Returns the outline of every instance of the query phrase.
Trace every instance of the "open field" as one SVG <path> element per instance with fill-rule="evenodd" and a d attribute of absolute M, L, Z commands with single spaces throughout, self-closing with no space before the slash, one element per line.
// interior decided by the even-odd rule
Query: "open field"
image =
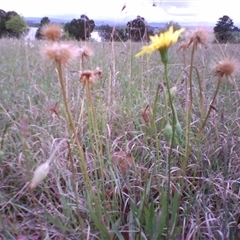
<path fill-rule="evenodd" d="M 77 60 L 67 67 L 63 67 L 63 78 L 65 83 L 67 100 L 79 141 L 78 145 L 74 139 L 72 127 L 65 104 L 55 65 L 44 57 L 41 49 L 45 42 L 31 42 L 8 40 L 0 40 L 0 234 L 0 239 L 161 239 L 188 240 L 201 239 L 240 239 L 240 205 L 240 72 L 228 80 L 223 76 L 219 90 L 202 134 L 198 135 L 201 126 L 206 116 L 217 86 L 218 77 L 214 75 L 213 64 L 227 55 L 239 59 L 240 53 L 240 45 L 211 45 L 207 48 L 202 47 L 195 52 L 193 65 L 192 82 L 193 98 L 189 140 L 189 154 L 186 154 L 187 111 L 186 84 L 189 80 L 190 60 L 192 47 L 186 50 L 185 61 L 182 50 L 178 51 L 179 43 L 170 48 L 170 61 L 168 74 L 171 87 L 177 86 L 177 93 L 173 100 L 183 132 L 182 136 L 171 148 L 164 136 L 164 130 L 168 120 L 172 123 L 172 113 L 165 95 L 166 90 L 163 66 L 156 51 L 148 62 L 146 56 L 134 58 L 143 44 L 137 43 L 86 43 L 94 52 L 93 56 L 82 64 Z M 86 70 L 98 67 L 102 70 L 102 75 L 93 86 L 85 87 L 79 80 L 79 65 Z M 48 160 L 52 159 L 48 176 L 32 190 L 28 187 L 36 168 Z M 79 47 L 81 43 L 75 42 Z"/>

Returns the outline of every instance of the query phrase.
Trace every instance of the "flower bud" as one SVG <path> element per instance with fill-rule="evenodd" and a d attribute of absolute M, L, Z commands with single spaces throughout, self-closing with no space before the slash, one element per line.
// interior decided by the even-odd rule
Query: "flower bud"
<path fill-rule="evenodd" d="M 183 130 L 182 129 L 182 128 L 178 120 L 177 121 L 175 125 L 175 136 L 178 138 L 176 139 L 181 139 Z"/>
<path fill-rule="evenodd" d="M 170 145 L 172 140 L 173 131 L 171 125 L 168 123 L 167 123 L 163 131 L 164 136 L 168 144 Z"/>
<path fill-rule="evenodd" d="M 172 86 L 174 87 L 170 88 L 170 93 L 172 100 L 173 100 L 176 95 L 177 91 L 177 86 Z"/>
<path fill-rule="evenodd" d="M 45 179 L 48 174 L 50 167 L 48 162 L 45 163 L 37 167 L 37 169 L 35 170 L 33 178 L 30 184 L 30 189 L 34 189 L 43 179 Z"/>

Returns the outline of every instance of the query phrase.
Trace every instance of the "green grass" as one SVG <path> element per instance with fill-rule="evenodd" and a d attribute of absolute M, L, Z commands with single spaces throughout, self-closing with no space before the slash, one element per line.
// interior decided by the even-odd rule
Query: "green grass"
<path fill-rule="evenodd" d="M 0 40 L 0 183 L 0 239 L 16 239 L 24 236 L 29 239 L 238 239 L 238 225 L 240 221 L 239 196 L 240 170 L 240 111 L 239 98 L 240 94 L 239 73 L 230 81 L 223 80 L 215 104 L 201 138 L 194 139 L 201 124 L 198 81 L 196 74 L 193 70 L 193 108 L 190 137 L 191 151 L 184 174 L 181 168 L 185 152 L 185 135 L 173 149 L 171 157 L 171 169 L 170 198 L 167 202 L 168 184 L 168 174 L 167 161 L 169 148 L 163 136 L 163 130 L 166 124 L 166 104 L 162 87 L 157 99 L 156 118 L 152 127 L 143 121 L 142 114 L 148 104 L 152 109 L 158 85 L 164 83 L 164 69 L 158 53 L 154 53 L 149 62 L 145 57 L 137 59 L 133 56 L 140 50 L 141 43 L 113 43 L 114 55 L 111 43 L 86 43 L 94 50 L 94 55 L 90 60 L 85 62 L 85 69 L 94 69 L 98 66 L 103 72 L 102 78 L 91 88 L 93 103 L 92 106 L 78 77 L 79 62 L 75 61 L 68 68 L 64 68 L 64 79 L 67 83 L 67 92 L 70 109 L 83 147 L 87 169 L 87 173 L 83 173 L 78 151 L 71 136 L 72 132 L 68 124 L 60 86 L 54 64 L 45 59 L 40 50 L 45 42 L 33 42 L 28 44 L 24 41 L 8 40 Z M 208 49 L 201 48 L 195 53 L 194 64 L 199 72 L 201 83 L 203 87 L 205 115 L 218 82 L 211 67 L 214 60 L 226 54 L 239 58 L 240 45 L 210 45 Z M 184 134 L 186 129 L 186 103 L 185 82 L 189 80 L 187 74 L 183 72 L 183 56 L 177 44 L 170 48 L 169 80 L 172 88 L 178 81 L 178 89 L 174 102 Z M 31 192 L 28 186 L 35 168 L 46 161 L 55 152 L 48 177 Z M 29 136 L 24 140 L 19 129 L 24 116 L 28 116 L 29 126 Z M 58 102 L 60 118 L 48 109 Z M 190 65 L 190 49 L 185 58 Z M 167 114 L 171 115 L 171 110 L 167 107 Z M 151 108 L 147 113 L 151 118 Z M 117 153 L 122 157 L 113 157 Z M 131 160 L 129 165 L 127 159 Z"/>

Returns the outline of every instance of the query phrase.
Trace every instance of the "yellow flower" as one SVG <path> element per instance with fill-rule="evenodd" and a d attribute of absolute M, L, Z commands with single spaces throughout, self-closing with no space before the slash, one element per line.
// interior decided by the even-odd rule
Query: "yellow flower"
<path fill-rule="evenodd" d="M 161 55 L 161 57 L 163 57 L 162 55 L 166 54 L 167 51 L 169 47 L 177 42 L 180 35 L 184 30 L 183 28 L 180 29 L 176 31 L 173 31 L 173 26 L 171 26 L 168 31 L 167 31 L 163 33 L 157 34 L 154 36 L 150 36 L 151 42 L 152 43 L 148 46 L 143 46 L 141 51 L 137 54 L 136 53 L 136 57 L 138 57 L 144 54 L 148 54 L 150 55 L 156 50 L 160 51 Z"/>

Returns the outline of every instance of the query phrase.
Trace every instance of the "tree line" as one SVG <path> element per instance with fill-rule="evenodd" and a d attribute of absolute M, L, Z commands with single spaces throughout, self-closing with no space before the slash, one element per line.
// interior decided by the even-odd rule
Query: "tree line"
<path fill-rule="evenodd" d="M 10 11 L 6 12 L 4 10 L 0 9 L 0 38 L 5 37 L 16 38 L 20 38 L 22 34 L 27 32 L 27 25 L 23 17 L 21 17 L 18 13 L 14 11 Z"/>
<path fill-rule="evenodd" d="M 233 21 L 229 16 L 225 15 L 224 16 L 219 18 L 213 30 L 215 30 L 214 31 L 216 42 L 220 43 L 224 43 L 228 42 L 233 43 L 240 43 L 240 29 L 236 26 L 235 26 Z"/>
<path fill-rule="evenodd" d="M 147 25 L 147 23 L 143 17 L 139 16 L 133 20 L 128 22 L 126 26 L 117 27 L 113 27 L 108 25 L 96 26 L 94 20 L 90 19 L 85 15 L 81 15 L 79 19 L 74 19 L 64 25 L 65 37 L 75 39 L 79 41 L 80 40 L 86 41 L 90 39 L 91 34 L 94 30 L 98 30 L 97 31 L 102 40 L 107 41 L 125 41 L 129 40 L 139 42 L 137 41 L 148 40 L 149 36 L 154 34 L 153 29 Z M 36 39 L 40 39 L 44 36 L 41 36 L 41 29 L 45 24 L 50 23 L 50 19 L 48 17 L 44 17 L 41 21 L 38 29 L 36 35 Z"/>
<path fill-rule="evenodd" d="M 119 26 L 115 27 L 107 25 L 96 26 L 93 19 L 89 19 L 87 15 L 82 14 L 79 19 L 73 19 L 69 22 L 63 25 L 64 33 L 64 37 L 68 39 L 73 39 L 86 41 L 91 38 L 91 33 L 96 30 L 103 41 L 126 41 L 128 40 L 136 42 L 143 41 L 149 41 L 149 36 L 162 32 L 169 28 L 171 26 L 173 26 L 174 32 L 182 27 L 178 23 L 171 21 L 165 24 L 165 27 L 159 28 L 157 30 L 149 26 L 144 18 L 140 16 L 138 16 L 131 21 L 127 22 L 126 26 Z M 12 11 L 5 12 L 4 10 L 0 9 L 0 38 L 4 37 L 15 38 L 20 38 L 23 34 L 27 33 L 28 29 L 27 24 L 23 17 L 16 12 Z M 219 18 L 213 30 L 215 37 L 215 42 L 222 43 L 230 42 L 233 43 L 240 43 L 240 30 L 236 25 L 235 27 L 233 20 L 229 16 L 225 15 Z M 40 22 L 36 35 L 36 39 L 42 39 L 41 28 L 45 25 L 51 22 L 48 17 L 43 17 Z"/>

